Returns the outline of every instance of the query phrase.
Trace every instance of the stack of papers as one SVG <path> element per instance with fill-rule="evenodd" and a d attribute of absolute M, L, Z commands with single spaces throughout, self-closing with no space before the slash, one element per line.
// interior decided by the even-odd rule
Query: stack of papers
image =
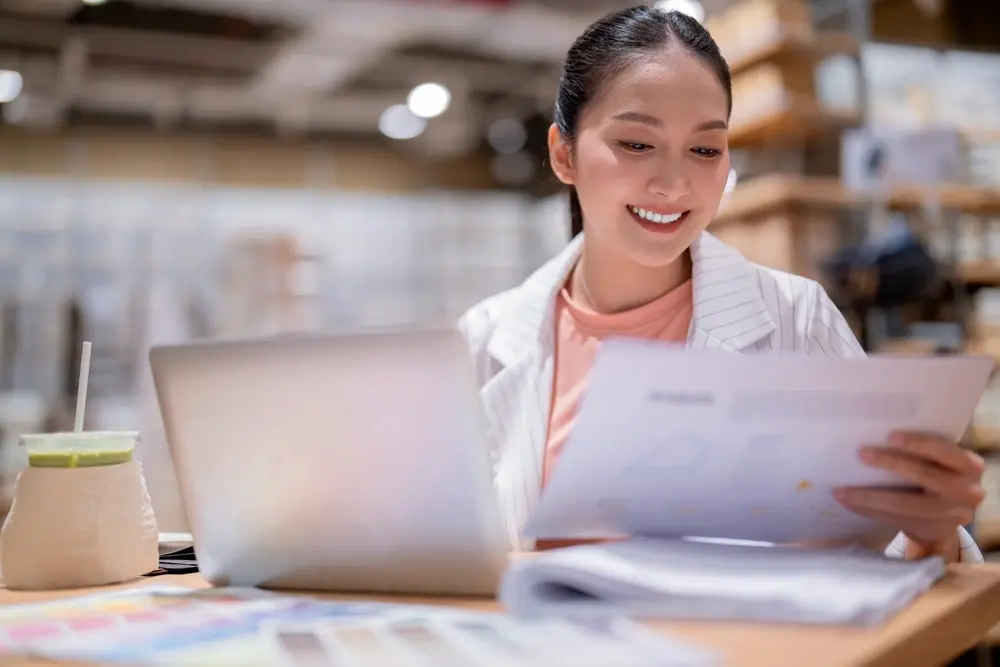
<path fill-rule="evenodd" d="M 792 547 L 757 546 L 663 539 L 638 539 L 565 548 L 526 557 L 514 563 L 502 582 L 499 599 L 515 616 L 528 617 L 552 615 L 580 619 L 622 614 L 654 618 L 730 620 L 839 625 L 872 626 L 891 618 L 946 573 L 945 561 L 937 557 L 916 561 L 893 560 L 863 549 L 817 550 Z"/>
<path fill-rule="evenodd" d="M 610 612 L 662 618 L 759 621 L 870 626 L 892 617 L 946 573 L 941 558 L 906 563 L 855 548 L 825 551 L 774 545 L 875 543 L 892 538 L 898 528 L 855 514 L 836 502 L 833 491 L 842 486 L 868 486 L 914 492 L 912 482 L 861 462 L 859 448 L 885 442 L 897 430 L 934 433 L 956 440 L 963 434 L 994 367 L 991 358 L 967 357 L 843 359 L 797 355 L 744 355 L 694 351 L 657 342 L 609 339 L 598 354 L 575 427 L 539 501 L 522 530 L 527 539 L 617 539 L 622 541 L 553 551 L 514 564 L 501 587 L 501 600 L 517 615 L 561 614 L 581 617 Z"/>

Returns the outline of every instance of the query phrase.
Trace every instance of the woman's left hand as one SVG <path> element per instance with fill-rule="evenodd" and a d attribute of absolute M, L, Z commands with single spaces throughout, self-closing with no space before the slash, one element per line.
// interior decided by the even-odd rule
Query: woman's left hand
<path fill-rule="evenodd" d="M 932 435 L 915 433 L 894 433 L 886 445 L 863 447 L 860 454 L 862 461 L 869 465 L 888 471 L 921 488 L 923 492 L 888 490 L 859 487 L 837 489 L 834 496 L 849 510 L 895 527 L 903 532 L 916 549 L 914 555 L 939 554 L 955 560 L 959 551 L 957 529 L 971 522 L 984 496 L 981 480 L 985 467 L 983 459 L 978 455 L 947 439 Z"/>

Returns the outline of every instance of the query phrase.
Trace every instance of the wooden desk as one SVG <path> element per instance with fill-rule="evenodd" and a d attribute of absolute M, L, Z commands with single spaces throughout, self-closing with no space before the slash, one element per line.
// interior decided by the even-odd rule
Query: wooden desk
<path fill-rule="evenodd" d="M 939 667 L 972 646 L 1000 621 L 1000 565 L 960 565 L 953 567 L 948 577 L 885 627 L 874 630 L 727 623 L 671 622 L 653 623 L 652 627 L 722 652 L 727 667 Z M 20 593 L 0 589 L 0 605 L 45 601 L 93 591 L 71 591 L 55 593 Z M 129 585 L 171 584 L 205 588 L 205 582 L 196 574 L 143 580 Z M 497 608 L 493 601 L 475 602 L 419 599 L 424 604 L 459 604 L 465 607 L 487 610 Z M 15 658 L 0 661 L 0 665 L 24 667 L 53 663 Z"/>

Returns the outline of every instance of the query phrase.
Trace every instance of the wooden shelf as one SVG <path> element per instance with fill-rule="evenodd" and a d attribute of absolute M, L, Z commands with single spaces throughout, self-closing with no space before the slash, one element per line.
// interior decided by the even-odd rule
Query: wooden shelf
<path fill-rule="evenodd" d="M 1000 213 L 1000 190 L 966 185 L 955 184 L 945 185 L 935 189 L 933 196 L 939 199 L 941 205 L 945 208 L 959 210 L 966 213 L 985 215 Z M 896 188 L 891 195 L 890 205 L 897 210 L 921 209 L 931 199 L 928 188 Z"/>
<path fill-rule="evenodd" d="M 738 122 L 731 126 L 729 134 L 729 147 L 735 149 L 752 147 L 757 145 L 780 144 L 798 142 L 839 131 L 858 124 L 859 120 L 857 114 L 840 112 L 822 109 L 814 100 L 797 98 L 786 108 Z"/>
<path fill-rule="evenodd" d="M 774 174 L 758 177 L 738 186 L 719 209 L 713 224 L 721 224 L 758 215 L 783 207 L 794 205 L 847 208 L 864 204 L 863 197 L 846 189 L 837 177 Z M 971 214 L 989 214 L 1000 211 L 1000 191 L 972 186 L 955 185 L 942 187 L 938 190 L 942 206 Z M 968 263 L 960 269 L 960 274 L 970 282 L 1000 283 L 1000 260 Z M 926 200 L 926 189 L 899 188 L 890 195 L 889 207 L 901 211 L 919 209 Z"/>
<path fill-rule="evenodd" d="M 966 342 L 964 348 L 964 353 L 970 355 L 985 356 L 993 358 L 998 367 L 1000 367 L 1000 341 L 995 341 L 974 337 L 970 337 Z"/>
<path fill-rule="evenodd" d="M 1000 285 L 1000 260 L 981 260 L 965 262 L 958 266 L 957 271 L 959 277 L 965 284 L 980 286 L 995 286 Z"/>
<path fill-rule="evenodd" d="M 975 526 L 976 540 L 982 551 L 994 551 L 1000 548 L 1000 520 L 996 519 L 975 521 Z M 991 641 L 994 645 L 1000 642 L 1000 624 L 990 634 Z"/>
<path fill-rule="evenodd" d="M 716 214 L 713 225 L 724 224 L 758 216 L 780 208 L 797 205 L 834 208 L 851 206 L 858 202 L 836 177 L 816 177 L 776 174 L 758 177 L 738 186 L 730 195 Z"/>
<path fill-rule="evenodd" d="M 847 33 L 828 31 L 809 36 L 792 33 L 783 34 L 777 39 L 754 49 L 730 57 L 725 54 L 733 76 L 761 64 L 786 58 L 807 59 L 817 63 L 828 57 L 839 54 L 852 55 L 858 54 L 860 49 L 859 43 L 854 37 Z"/>
<path fill-rule="evenodd" d="M 921 339 L 908 339 L 891 340 L 882 345 L 877 351 L 878 354 L 883 354 L 903 356 L 932 356 L 936 353 L 937 345 L 935 342 Z"/>
<path fill-rule="evenodd" d="M 973 144 L 983 144 L 1000 143 L 1000 130 L 973 130 L 969 131 L 963 131 L 962 134 L 966 141 Z"/>

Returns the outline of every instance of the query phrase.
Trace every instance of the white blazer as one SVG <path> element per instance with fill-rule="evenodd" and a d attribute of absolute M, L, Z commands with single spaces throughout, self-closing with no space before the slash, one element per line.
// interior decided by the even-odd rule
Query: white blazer
<path fill-rule="evenodd" d="M 498 497 L 511 549 L 532 550 L 535 544 L 521 535 L 527 518 L 539 500 L 554 370 L 555 327 L 554 316 L 556 298 L 581 253 L 582 234 L 517 287 L 480 302 L 463 316 L 458 326 L 466 338 L 476 363 Z M 852 358 L 865 354 L 843 317 L 818 282 L 754 264 L 706 232 L 690 247 L 693 264 L 693 313 L 687 340 L 688 348 L 744 353 L 778 350 Z M 962 529 L 963 561 L 983 561 L 983 557 L 971 537 Z M 902 555 L 906 539 L 900 534 L 887 549 L 888 555 Z"/>

